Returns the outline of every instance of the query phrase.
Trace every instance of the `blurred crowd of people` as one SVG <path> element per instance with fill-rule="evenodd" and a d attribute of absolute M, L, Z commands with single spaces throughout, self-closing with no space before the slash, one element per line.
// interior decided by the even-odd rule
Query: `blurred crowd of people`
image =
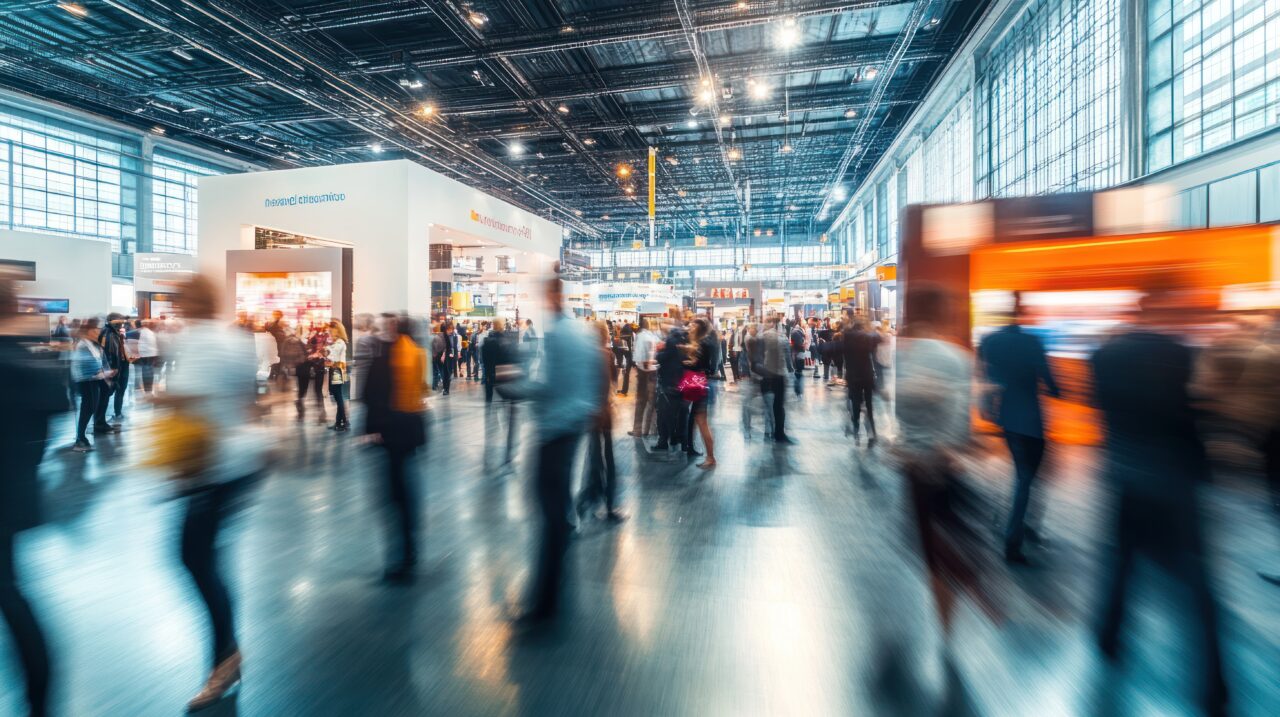
<path fill-rule="evenodd" d="M 37 474 L 52 418 L 77 404 L 73 452 L 93 450 L 89 437 L 120 432 L 126 406 L 149 404 L 154 412 L 144 465 L 172 479 L 175 497 L 187 502 L 179 552 L 214 626 L 208 679 L 189 705 L 194 710 L 214 703 L 239 682 L 241 664 L 231 596 L 219 571 L 218 538 L 222 526 L 271 466 L 273 451 L 260 422 L 273 394 L 290 396 L 298 422 L 306 419 L 309 398 L 322 422 L 332 401 L 335 433 L 351 429 L 349 400 L 361 403 L 360 442 L 383 453 L 388 583 L 412 583 L 421 547 L 419 488 L 412 457 L 427 443 L 426 398 L 433 388 L 448 396 L 458 380 L 482 383 L 485 411 L 498 418 L 505 464 L 514 459 L 519 414 L 528 413 L 536 445 L 530 453 L 542 532 L 524 623 L 541 624 L 557 615 L 571 536 L 591 517 L 614 525 L 627 519 L 614 452 L 616 397 L 635 395 L 627 432 L 642 453 L 662 458 L 680 450 L 707 472 L 719 465 L 711 416 L 724 389 L 740 393 L 739 429 L 749 442 L 760 419 L 764 439 L 782 448 L 796 442 L 788 430 L 788 403 L 806 400 L 806 379 L 844 396 L 846 437 L 869 451 L 889 442 L 886 457 L 901 473 L 940 625 L 949 636 L 957 596 L 968 595 L 993 616 L 1001 611 L 986 583 L 993 568 L 983 556 L 978 500 L 964 470 L 977 445 L 970 415 L 976 410 L 999 428 L 1013 465 L 1011 502 L 1002 531 L 1004 561 L 1026 565 L 1025 543 L 1042 541 L 1031 507 L 1047 445 L 1044 398 L 1062 395 L 1043 343 L 1025 327 L 1025 311 L 1016 297 L 1008 325 L 986 337 L 973 355 L 946 336 L 952 298 L 927 285 L 907 292 L 903 330 L 848 309 L 840 318 L 717 322 L 701 314 L 591 323 L 566 316 L 560 279 L 546 282 L 544 334 L 529 321 L 439 319 L 423 325 L 403 314 L 356 315 L 351 338 L 342 320 L 289 322 L 279 310 L 262 322 L 243 314 L 230 324 L 216 320 L 217 293 L 212 283 L 198 276 L 180 292 L 178 318 L 135 321 L 117 314 L 58 323 L 40 358 L 18 337 L 0 336 L 0 360 L 17 393 L 17 410 L 4 413 L 3 450 L 17 462 L 0 487 L 0 602 L 24 668 L 32 714 L 46 713 L 50 670 L 45 641 L 15 573 L 14 537 L 40 522 Z M 1195 351 L 1175 327 L 1178 308 L 1169 294 L 1151 291 L 1129 325 L 1119 327 L 1090 360 L 1095 404 L 1105 427 L 1103 480 L 1114 489 L 1113 550 L 1099 602 L 1098 645 L 1107 657 L 1117 656 L 1135 558 L 1148 554 L 1167 566 L 1187 590 L 1203 648 L 1206 708 L 1216 712 L 1227 701 L 1197 493 L 1212 471 L 1205 433 L 1233 434 L 1252 448 L 1280 506 L 1280 364 L 1276 328 L 1269 320 L 1250 319 L 1209 347 Z M 12 284 L 0 282 L 0 325 L 17 314 Z M 575 465 L 584 442 L 580 489 L 573 493 Z M 896 428 L 884 439 L 888 416 Z"/>

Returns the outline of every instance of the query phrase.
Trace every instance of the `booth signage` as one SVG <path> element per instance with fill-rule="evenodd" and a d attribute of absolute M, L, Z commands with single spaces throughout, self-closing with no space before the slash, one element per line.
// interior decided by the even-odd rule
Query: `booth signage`
<path fill-rule="evenodd" d="M 264 199 L 264 208 L 289 207 L 303 205 L 313 205 L 346 201 L 346 194 L 340 193 L 306 194 L 296 194 Z"/>
<path fill-rule="evenodd" d="M 526 226 L 518 226 L 505 223 L 491 217 L 482 214 L 475 210 L 470 210 L 470 220 L 478 223 L 494 230 L 528 240 L 532 238 L 532 231 L 530 227 Z"/>
<path fill-rule="evenodd" d="M 173 274 L 186 274 L 195 273 L 197 266 L 196 256 L 184 254 L 158 253 L 135 253 L 134 258 L 134 277 L 158 279 L 173 278 Z"/>

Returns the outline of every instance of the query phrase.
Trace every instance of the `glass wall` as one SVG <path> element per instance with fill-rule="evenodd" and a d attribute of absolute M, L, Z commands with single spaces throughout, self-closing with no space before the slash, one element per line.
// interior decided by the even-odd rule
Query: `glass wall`
<path fill-rule="evenodd" d="M 910 202 L 944 203 L 972 201 L 974 185 L 973 167 L 974 131 L 971 93 L 966 91 L 927 137 L 918 153 L 921 165 L 920 194 L 911 198 Z"/>
<path fill-rule="evenodd" d="M 1124 52 L 1121 40 L 1123 0 L 1041 0 L 1035 3 L 986 56 L 978 77 L 989 145 L 987 186 L 993 196 L 1019 196 L 1110 187 L 1128 178 L 1124 140 L 1121 81 Z"/>
<path fill-rule="evenodd" d="M 152 164 L 152 251 L 192 254 L 196 253 L 198 217 L 197 184 L 198 177 L 226 173 L 222 169 L 158 149 L 154 154 Z"/>
<path fill-rule="evenodd" d="M 709 247 L 697 248 L 690 247 L 630 250 L 626 249 L 594 249 L 584 251 L 591 259 L 592 269 L 664 269 L 671 267 L 739 267 L 743 264 L 762 267 L 796 264 L 818 265 L 835 263 L 835 247 L 831 242 L 823 244 L 805 244 L 782 246 Z"/>
<path fill-rule="evenodd" d="M 92 131 L 36 114 L 0 105 L 0 225 L 10 229 L 87 237 L 110 241 L 115 251 L 130 248 L 137 237 L 137 182 L 140 166 L 140 147 L 138 142 L 107 132 Z"/>
<path fill-rule="evenodd" d="M 1154 171 L 1191 158 L 1280 123 L 1280 2 L 1269 0 L 1147 0 L 1147 77 L 1146 98 L 1147 171 Z"/>

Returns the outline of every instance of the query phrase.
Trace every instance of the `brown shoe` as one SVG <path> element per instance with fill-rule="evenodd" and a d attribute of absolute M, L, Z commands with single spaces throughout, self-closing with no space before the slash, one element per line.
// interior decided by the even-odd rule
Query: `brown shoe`
<path fill-rule="evenodd" d="M 215 667 L 201 691 L 188 703 L 188 713 L 199 711 L 209 707 L 218 702 L 234 687 L 239 684 L 241 677 L 240 671 L 242 658 L 238 650 Z"/>

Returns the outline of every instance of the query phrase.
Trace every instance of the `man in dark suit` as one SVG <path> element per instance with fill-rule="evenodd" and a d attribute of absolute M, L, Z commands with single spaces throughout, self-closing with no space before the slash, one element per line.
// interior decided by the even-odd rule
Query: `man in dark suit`
<path fill-rule="evenodd" d="M 1188 386 L 1193 374 L 1193 351 L 1158 326 L 1166 321 L 1181 318 L 1177 292 L 1162 288 L 1145 296 L 1135 326 L 1109 340 L 1092 357 L 1096 400 L 1105 420 L 1104 474 L 1117 496 L 1114 526 L 1115 555 L 1107 573 L 1098 645 L 1109 658 L 1117 657 L 1127 589 L 1137 555 L 1144 555 L 1169 569 L 1191 599 L 1195 620 L 1182 623 L 1199 628 L 1204 670 L 1204 706 L 1208 714 L 1221 714 L 1227 698 L 1221 664 L 1215 601 L 1210 588 L 1199 512 L 1198 487 L 1209 475 L 1209 460 L 1200 438 Z"/>
<path fill-rule="evenodd" d="M 865 406 L 869 437 L 868 448 L 873 447 L 877 441 L 877 433 L 873 409 L 873 397 L 878 380 L 878 374 L 874 358 L 879 342 L 879 336 L 870 331 L 866 321 L 860 317 L 843 333 L 845 378 L 850 406 L 854 440 L 855 446 L 860 442 L 861 412 Z"/>
<path fill-rule="evenodd" d="M 983 408 L 985 414 L 1002 429 L 1011 453 L 1015 471 L 1015 483 L 1013 501 L 1005 534 L 1005 559 L 1010 562 L 1026 563 L 1021 544 L 1026 530 L 1026 516 L 1031 494 L 1031 489 L 1045 452 L 1045 441 L 1040 395 L 1041 385 L 1052 396 L 1059 397 L 1059 390 L 1048 364 L 1046 351 L 1040 339 L 1023 328 L 1026 316 L 1020 293 L 1014 292 L 1013 323 L 989 335 L 980 343 L 979 354 L 987 379 L 994 387 Z"/>

